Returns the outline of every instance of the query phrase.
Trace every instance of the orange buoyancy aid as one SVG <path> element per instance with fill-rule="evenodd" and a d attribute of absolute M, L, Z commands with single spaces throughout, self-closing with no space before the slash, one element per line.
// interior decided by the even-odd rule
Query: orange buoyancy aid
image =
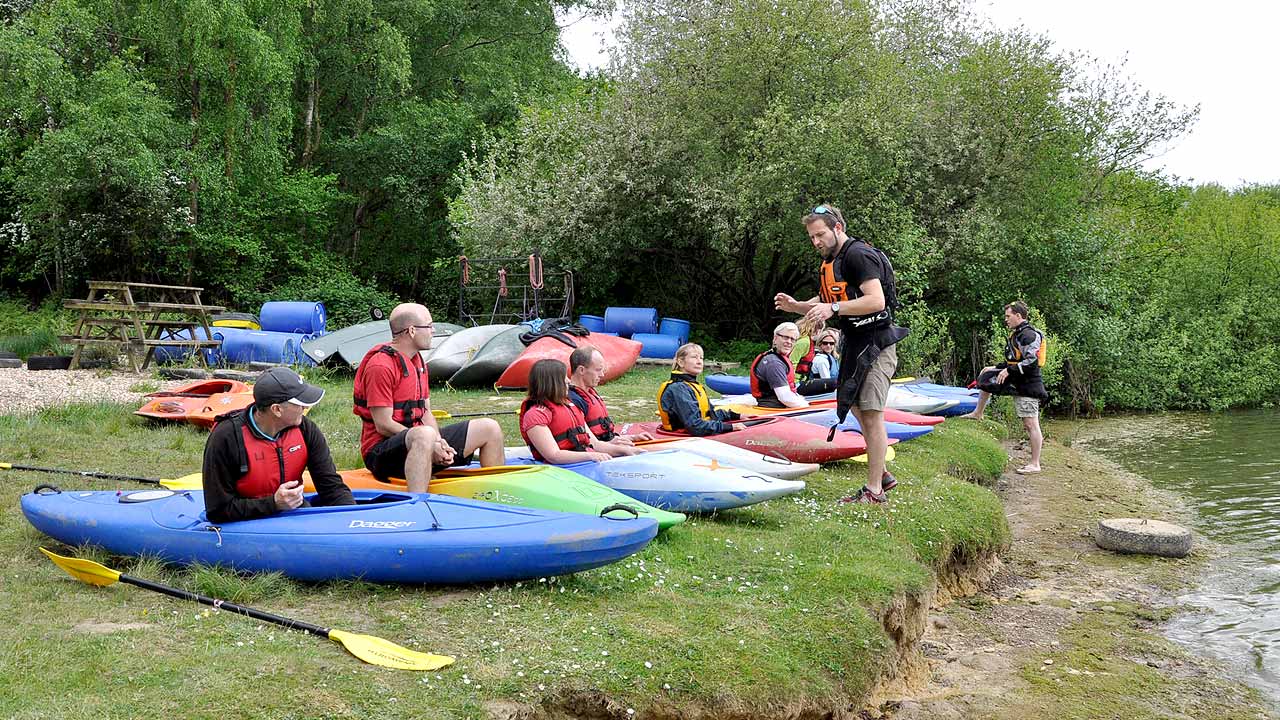
<path fill-rule="evenodd" d="M 301 480 L 307 465 L 308 453 L 300 427 L 296 426 L 286 429 L 273 441 L 252 430 L 247 420 L 239 426 L 241 432 L 248 463 L 248 470 L 236 483 L 236 492 L 244 498 L 261 498 L 273 495 L 282 484 Z"/>
<path fill-rule="evenodd" d="M 430 394 L 427 372 L 420 355 L 415 353 L 412 363 L 406 363 L 404 356 L 388 342 L 376 346 L 367 352 L 357 370 L 353 388 L 353 412 L 367 422 L 374 422 L 364 388 L 364 373 L 370 361 L 385 362 L 383 356 L 393 357 L 398 364 L 400 376 L 393 393 L 392 420 L 410 428 L 422 424 L 426 411 L 427 400 Z"/>
<path fill-rule="evenodd" d="M 833 258 L 824 260 L 820 268 L 819 294 L 822 301 L 827 304 L 860 298 L 862 294 L 858 287 L 850 288 L 843 275 L 846 256 L 861 242 L 870 253 L 869 258 L 879 266 L 881 285 L 884 297 L 885 308 L 877 312 L 859 316 L 840 315 L 835 318 L 843 330 L 867 330 L 884 328 L 893 324 L 893 316 L 899 305 L 896 289 L 896 276 L 890 260 L 884 252 L 857 238 L 849 237 L 840 247 Z"/>
<path fill-rule="evenodd" d="M 548 403 L 541 404 L 551 412 L 552 417 L 547 426 L 560 449 L 581 452 L 590 450 L 592 436 L 586 425 L 585 419 L 577 407 L 570 402 L 566 404 Z M 544 462 L 549 462 L 538 450 L 522 427 L 521 435 L 535 459 Z M 525 400 L 520 409 L 522 417 L 529 408 L 529 401 Z"/>
<path fill-rule="evenodd" d="M 685 429 L 673 427 L 671 415 L 663 408 L 662 399 L 668 387 L 676 383 L 684 383 L 692 389 L 698 404 L 701 416 L 705 419 L 711 420 L 711 404 L 705 388 L 700 383 L 674 379 L 674 378 L 661 384 L 657 392 L 658 413 L 663 429 L 669 431 Z"/>
<path fill-rule="evenodd" d="M 752 361 L 749 372 L 751 393 L 758 401 L 771 399 L 777 401 L 778 399 L 772 387 L 768 387 L 763 384 L 757 370 L 758 364 L 767 356 L 771 354 L 777 357 L 784 362 L 788 370 L 787 379 L 789 387 L 793 393 L 797 390 L 796 377 L 796 370 L 792 366 L 789 358 L 772 348 L 759 355 Z"/>
<path fill-rule="evenodd" d="M 598 438 L 605 441 L 611 440 L 615 435 L 615 426 L 602 399 L 594 388 L 584 389 L 571 386 L 569 390 L 571 400 L 575 396 L 581 399 L 586 405 L 586 410 L 583 414 L 588 429 Z"/>

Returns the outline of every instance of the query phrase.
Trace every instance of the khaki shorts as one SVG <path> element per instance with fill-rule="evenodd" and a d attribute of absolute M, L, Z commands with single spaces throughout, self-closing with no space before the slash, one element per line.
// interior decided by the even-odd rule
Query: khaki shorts
<path fill-rule="evenodd" d="M 1038 417 L 1039 413 L 1039 399 L 1014 395 L 1013 402 L 1017 417 L 1021 418 Z"/>
<path fill-rule="evenodd" d="M 860 392 L 858 406 L 861 410 L 871 410 L 882 411 L 886 408 L 892 378 L 897 368 L 896 346 L 890 346 L 881 352 L 868 372 Z"/>

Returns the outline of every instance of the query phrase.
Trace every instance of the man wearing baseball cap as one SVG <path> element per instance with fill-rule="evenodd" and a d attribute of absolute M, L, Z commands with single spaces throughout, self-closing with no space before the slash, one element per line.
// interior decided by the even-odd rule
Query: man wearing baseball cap
<path fill-rule="evenodd" d="M 266 516 L 304 506 L 302 473 L 308 470 L 318 494 L 313 505 L 355 505 L 352 494 L 337 472 L 326 441 L 318 427 L 304 415 L 306 410 L 320 402 L 325 393 L 321 388 L 307 383 L 294 371 L 284 366 L 265 371 L 254 385 L 252 406 L 220 417 L 206 444 L 202 474 L 207 518 L 212 522 L 228 522 Z"/>

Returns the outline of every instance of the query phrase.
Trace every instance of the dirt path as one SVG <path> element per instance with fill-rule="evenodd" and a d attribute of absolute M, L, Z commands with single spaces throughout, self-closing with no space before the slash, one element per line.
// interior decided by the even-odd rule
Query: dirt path
<path fill-rule="evenodd" d="M 143 393 L 182 386 L 191 380 L 159 380 L 149 373 L 141 374 L 123 371 L 87 370 L 65 370 L 31 371 L 23 369 L 0 369 L 0 415 L 20 414 L 34 412 L 42 408 L 75 403 L 108 402 L 141 404 Z"/>
<path fill-rule="evenodd" d="M 1216 662 L 1194 656 L 1160 636 L 1159 624 L 1177 610 L 1171 606 L 1176 589 L 1193 582 L 1214 551 L 1200 538 L 1191 559 L 1183 560 L 1119 556 L 1096 548 L 1088 532 L 1104 517 L 1148 517 L 1187 524 L 1186 512 L 1176 498 L 1157 492 L 1148 482 L 1094 456 L 1059 445 L 1046 445 L 1044 474 L 1024 476 L 1007 472 L 998 483 L 1014 539 L 999 576 L 986 591 L 934 613 L 922 646 L 932 672 L 930 682 L 882 705 L 883 716 L 902 719 L 1001 718 L 1277 718 L 1256 692 L 1235 680 Z M 1026 449 L 1014 444 L 1009 468 L 1025 465 Z"/>

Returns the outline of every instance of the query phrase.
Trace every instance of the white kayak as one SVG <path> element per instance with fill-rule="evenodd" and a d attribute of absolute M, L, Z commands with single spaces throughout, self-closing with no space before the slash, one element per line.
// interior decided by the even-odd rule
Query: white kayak
<path fill-rule="evenodd" d="M 649 450 L 659 450 L 676 449 L 694 453 L 747 471 L 759 473 L 786 480 L 794 480 L 814 472 L 821 467 L 815 463 L 799 463 L 791 461 L 779 455 L 767 455 L 702 437 L 690 437 L 678 439 L 663 439 L 649 443 L 642 442 L 641 446 Z M 625 423 L 617 430 L 623 434 L 627 434 Z"/>
<path fill-rule="evenodd" d="M 742 507 L 798 492 L 806 488 L 805 481 L 783 479 L 745 470 L 689 451 L 673 449 L 647 452 L 635 456 L 615 458 L 605 462 L 581 462 L 562 466 L 652 506 L 673 511 L 694 513 L 715 511 Z M 537 464 L 523 447 L 508 447 L 507 463 Z"/>

